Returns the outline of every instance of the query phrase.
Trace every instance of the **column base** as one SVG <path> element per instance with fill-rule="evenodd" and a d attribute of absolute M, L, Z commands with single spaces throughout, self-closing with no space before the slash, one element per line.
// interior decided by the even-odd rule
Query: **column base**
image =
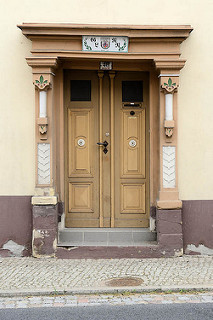
<path fill-rule="evenodd" d="M 181 209 L 182 207 L 182 201 L 180 200 L 161 200 L 157 201 L 157 208 L 160 209 Z"/>
<path fill-rule="evenodd" d="M 57 247 L 58 231 L 58 205 L 56 196 L 48 197 L 40 197 L 34 196 L 36 197 L 32 197 L 32 205 L 33 203 L 32 210 L 33 223 L 32 244 L 32 255 L 37 258 L 44 257 L 55 257 Z"/>
<path fill-rule="evenodd" d="M 183 201 L 179 200 L 179 193 L 177 190 L 167 189 L 163 191 L 160 191 L 159 194 L 159 199 L 157 202 L 157 208 L 160 209 L 181 209 L 182 207 L 182 202 Z"/>
<path fill-rule="evenodd" d="M 182 219 L 182 210 L 178 209 L 174 210 L 163 210 L 157 209 L 156 215 L 157 237 L 158 244 L 161 248 L 161 250 L 165 250 L 165 252 L 169 252 L 173 253 L 174 256 L 182 256 L 183 254 L 183 242 Z"/>

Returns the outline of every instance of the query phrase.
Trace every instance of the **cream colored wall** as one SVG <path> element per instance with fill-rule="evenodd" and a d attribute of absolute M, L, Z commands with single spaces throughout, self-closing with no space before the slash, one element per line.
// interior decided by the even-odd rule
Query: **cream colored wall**
<path fill-rule="evenodd" d="M 213 98 L 212 82 L 213 66 L 212 62 L 213 43 L 212 39 L 213 29 L 212 17 L 213 7 L 213 0 L 181 0 L 174 2 L 167 0 L 67 0 L 32 0 L 0 0 L 0 16 L 1 36 L 0 55 L 1 59 L 0 70 L 1 79 L 0 94 L 0 139 L 1 145 L 0 168 L 0 195 L 22 195 L 33 194 L 34 186 L 34 90 L 31 79 L 31 69 L 27 65 L 24 58 L 30 54 L 31 42 L 24 37 L 15 25 L 25 22 L 47 22 L 137 24 L 190 24 L 194 27 L 194 31 L 182 46 L 182 57 L 188 60 L 187 64 L 181 73 L 181 84 L 179 102 L 179 153 L 178 157 L 179 165 L 179 186 L 181 199 L 213 199 L 213 124 L 213 108 L 212 104 Z"/>

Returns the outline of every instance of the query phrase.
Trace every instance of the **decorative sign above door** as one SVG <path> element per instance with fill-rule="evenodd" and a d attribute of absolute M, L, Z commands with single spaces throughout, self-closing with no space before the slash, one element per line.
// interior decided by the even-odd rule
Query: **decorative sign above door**
<path fill-rule="evenodd" d="M 123 52 L 127 53 L 128 51 L 128 37 L 111 37 L 103 36 L 105 37 L 95 36 L 82 36 L 82 50 L 84 51 L 99 52 Z"/>
<path fill-rule="evenodd" d="M 112 62 L 105 61 L 101 61 L 100 64 L 100 70 L 112 70 Z"/>

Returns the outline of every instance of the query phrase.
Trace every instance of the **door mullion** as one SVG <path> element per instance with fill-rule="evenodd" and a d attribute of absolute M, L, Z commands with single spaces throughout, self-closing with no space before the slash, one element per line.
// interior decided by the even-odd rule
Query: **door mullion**
<path fill-rule="evenodd" d="M 111 183 L 111 209 L 111 228 L 114 228 L 115 226 L 115 175 L 114 152 L 114 84 L 115 72 L 109 72 L 110 80 L 110 114 L 111 134 Z"/>
<path fill-rule="evenodd" d="M 103 226 L 103 152 L 102 148 L 99 148 L 99 202 L 100 222 L 100 228 L 103 228 L 104 224 Z M 99 72 L 98 74 L 99 80 L 99 141 L 102 142 L 103 140 L 103 77 L 104 73 L 103 72 Z"/>

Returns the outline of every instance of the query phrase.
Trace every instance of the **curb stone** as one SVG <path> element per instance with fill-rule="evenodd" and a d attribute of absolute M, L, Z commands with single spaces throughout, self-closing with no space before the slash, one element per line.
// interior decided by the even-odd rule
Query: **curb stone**
<path fill-rule="evenodd" d="M 201 292 L 205 291 L 209 292 L 213 291 L 213 286 L 206 287 L 204 286 L 159 286 L 153 287 L 142 287 L 141 288 L 135 287 L 130 287 L 110 288 L 106 287 L 98 288 L 83 288 L 67 290 L 49 290 L 43 289 L 30 291 L 21 289 L 19 290 L 0 290 L 0 297 L 4 297 L 27 296 L 47 296 L 52 295 L 50 296 L 71 295 L 83 295 L 88 294 L 86 295 L 99 294 L 120 294 L 124 293 L 135 294 L 142 293 L 146 294 L 151 293 L 180 293 Z"/>

